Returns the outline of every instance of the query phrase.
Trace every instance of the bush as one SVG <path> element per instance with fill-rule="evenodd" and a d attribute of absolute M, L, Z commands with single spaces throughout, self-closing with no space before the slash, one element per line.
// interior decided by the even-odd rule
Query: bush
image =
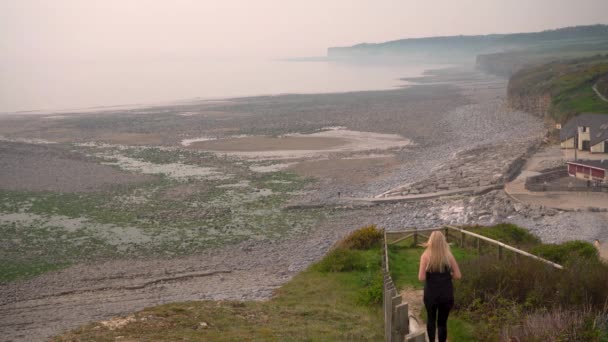
<path fill-rule="evenodd" d="M 527 246 L 540 244 L 541 242 L 539 238 L 525 229 L 513 224 L 500 224 L 490 227 L 475 226 L 473 227 L 464 227 L 464 229 L 469 230 L 473 232 L 504 243 L 518 246 L 527 245 Z"/>
<path fill-rule="evenodd" d="M 324 272 L 345 272 L 361 270 L 365 270 L 367 267 L 365 259 L 359 252 L 342 248 L 337 248 L 333 250 L 323 259 L 317 264 L 319 271 Z"/>
<path fill-rule="evenodd" d="M 605 312 L 608 299 L 608 266 L 595 259 L 573 258 L 564 270 L 559 270 L 531 259 L 525 258 L 510 260 L 498 260 L 489 256 L 483 256 L 477 259 L 471 259 L 461 262 L 462 280 L 455 283 L 455 308 L 460 316 L 472 321 L 481 322 L 485 336 L 482 340 L 498 340 L 501 329 L 518 325 L 522 322 L 521 315 L 557 310 L 564 308 L 570 311 L 584 311 L 595 317 Z M 581 336 L 594 336 L 606 329 L 587 326 L 593 321 L 586 318 L 584 322 L 559 333 L 567 339 L 573 336 L 578 336 L 575 340 L 585 340 Z M 525 340 L 537 341 L 533 338 Z"/>
<path fill-rule="evenodd" d="M 382 241 L 383 237 L 382 230 L 377 229 L 376 225 L 372 225 L 356 230 L 350 234 L 340 242 L 338 244 L 338 248 L 351 249 L 362 250 L 369 249 L 378 245 Z"/>
<path fill-rule="evenodd" d="M 590 243 L 578 240 L 576 241 L 571 241 L 560 244 L 546 244 L 537 246 L 532 249 L 532 253 L 557 263 L 562 264 L 577 258 L 590 259 L 592 260 L 597 259 L 598 255 L 597 249 Z"/>
<path fill-rule="evenodd" d="M 582 341 L 605 341 L 608 336 L 605 326 L 607 316 L 606 313 L 598 313 L 588 310 L 563 310 L 558 308 L 550 311 L 546 311 L 542 310 L 526 315 L 521 324 L 503 329 L 501 340 L 508 341 Z"/>

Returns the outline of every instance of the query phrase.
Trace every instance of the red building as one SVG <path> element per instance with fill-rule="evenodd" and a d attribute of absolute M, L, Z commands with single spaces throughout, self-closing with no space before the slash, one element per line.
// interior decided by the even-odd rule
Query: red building
<path fill-rule="evenodd" d="M 569 176 L 592 181 L 608 182 L 608 160 L 581 160 L 577 161 L 567 162 L 568 166 L 568 172 Z"/>

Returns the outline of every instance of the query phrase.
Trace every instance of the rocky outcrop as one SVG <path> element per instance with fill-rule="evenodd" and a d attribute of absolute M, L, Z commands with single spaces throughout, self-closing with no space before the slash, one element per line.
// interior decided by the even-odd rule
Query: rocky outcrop
<path fill-rule="evenodd" d="M 378 197 L 384 198 L 431 193 L 450 190 L 464 189 L 475 187 L 485 187 L 502 184 L 516 176 L 528 155 L 536 151 L 539 145 L 539 141 L 522 140 L 524 141 L 514 141 L 508 144 L 499 144 L 480 147 L 459 154 L 451 161 L 440 167 L 427 178 L 421 181 L 391 190 Z"/>
<path fill-rule="evenodd" d="M 508 92 L 508 104 L 510 108 L 530 113 L 540 117 L 545 117 L 549 115 L 552 109 L 552 96 L 548 93 L 540 95 L 532 94 L 523 94 L 518 91 L 512 91 L 510 86 Z"/>

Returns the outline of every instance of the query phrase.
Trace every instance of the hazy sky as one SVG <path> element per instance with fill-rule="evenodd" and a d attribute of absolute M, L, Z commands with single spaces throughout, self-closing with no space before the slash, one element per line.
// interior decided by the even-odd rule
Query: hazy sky
<path fill-rule="evenodd" d="M 462 34 L 477 34 L 532 31 L 582 24 L 608 23 L 608 0 L 296 0 L 53 0 L 0 0 L 0 57 L 14 60 L 43 59 L 76 59 L 137 58 L 145 55 L 151 58 L 215 57 L 250 56 L 278 57 L 313 56 L 324 55 L 328 46 L 349 45 L 361 42 L 378 42 L 408 37 Z"/>

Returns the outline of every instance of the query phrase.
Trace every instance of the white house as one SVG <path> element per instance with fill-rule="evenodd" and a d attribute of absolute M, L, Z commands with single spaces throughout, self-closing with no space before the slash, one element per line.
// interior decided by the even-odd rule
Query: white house
<path fill-rule="evenodd" d="M 585 113 L 571 119 L 567 123 L 562 126 L 560 133 L 561 148 L 566 149 L 572 149 L 576 147 L 580 150 L 589 151 L 593 153 L 608 153 L 608 114 L 599 114 Z"/>

